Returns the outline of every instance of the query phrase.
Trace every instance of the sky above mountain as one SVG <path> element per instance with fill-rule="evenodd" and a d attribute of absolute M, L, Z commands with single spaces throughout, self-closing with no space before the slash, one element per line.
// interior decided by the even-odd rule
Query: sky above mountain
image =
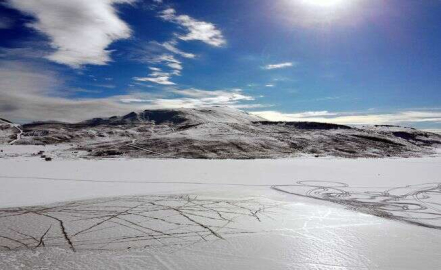
<path fill-rule="evenodd" d="M 272 120 L 323 121 L 345 124 L 398 124 L 427 129 L 441 129 L 441 1 L 384 0 L 215 0 L 211 1 L 189 0 L 183 1 L 161 0 L 2 0 L 0 4 L 0 116 L 20 122 L 44 120 L 78 121 L 93 117 L 118 115 L 141 109 L 215 106 L 229 106 L 249 111 Z"/>

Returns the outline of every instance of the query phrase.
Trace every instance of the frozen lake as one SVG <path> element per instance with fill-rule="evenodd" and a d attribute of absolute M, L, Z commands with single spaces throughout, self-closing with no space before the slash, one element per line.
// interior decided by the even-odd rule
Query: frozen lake
<path fill-rule="evenodd" d="M 415 159 L 322 159 L 310 158 L 266 160 L 56 160 L 49 162 L 30 157 L 0 159 L 0 206 L 0 269 L 157 269 L 417 269 L 439 269 L 441 265 L 440 200 L 441 157 Z"/>

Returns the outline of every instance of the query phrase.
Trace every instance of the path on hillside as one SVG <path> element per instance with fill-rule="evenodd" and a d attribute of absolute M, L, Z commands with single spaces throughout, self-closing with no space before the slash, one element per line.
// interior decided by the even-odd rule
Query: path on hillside
<path fill-rule="evenodd" d="M 13 128 L 17 129 L 18 131 L 18 133 L 16 135 L 16 139 L 12 140 L 14 141 L 9 142 L 10 145 L 14 144 L 21 139 L 22 133 L 23 135 L 23 130 L 21 128 L 19 124 L 15 124 L 4 120 L 2 119 L 0 119 L 0 121 L 9 125 Z"/>

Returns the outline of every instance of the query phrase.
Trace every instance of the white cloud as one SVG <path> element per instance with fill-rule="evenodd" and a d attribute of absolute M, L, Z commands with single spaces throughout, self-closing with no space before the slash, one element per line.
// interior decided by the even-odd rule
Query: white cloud
<path fill-rule="evenodd" d="M 357 125 L 391 124 L 392 125 L 396 124 L 437 123 L 441 123 L 441 111 L 405 111 L 392 113 L 376 114 L 336 113 L 331 113 L 327 111 L 292 113 L 283 113 L 275 111 L 258 111 L 252 113 L 272 121 L 303 121 L 324 122 L 340 124 Z"/>
<path fill-rule="evenodd" d="M 333 116 L 337 114 L 335 113 L 331 113 L 327 111 L 308 111 L 306 112 L 298 113 L 294 114 L 290 114 L 290 117 L 299 118 L 320 117 L 327 116 Z"/>
<path fill-rule="evenodd" d="M 168 67 L 172 71 L 166 72 L 160 68 L 156 67 L 148 67 L 152 71 L 148 77 L 134 77 L 133 79 L 137 81 L 150 82 L 163 85 L 174 85 L 176 84 L 169 80 L 174 76 L 180 76 L 183 68 L 182 63 L 172 55 L 165 54 L 153 57 L 149 63 L 162 64 Z"/>
<path fill-rule="evenodd" d="M 163 85 L 174 85 L 176 84 L 169 80 L 174 76 L 180 76 L 183 68 L 182 66 L 182 62 L 176 59 L 173 55 L 169 54 L 163 54 L 149 57 L 148 62 L 154 64 L 161 64 L 167 67 L 172 70 L 167 72 L 162 70 L 161 68 L 155 67 L 148 67 L 152 71 L 148 77 L 134 77 L 133 79 L 137 81 L 150 82 Z"/>
<path fill-rule="evenodd" d="M 421 129 L 427 132 L 431 132 L 436 133 L 441 135 L 441 129 Z"/>
<path fill-rule="evenodd" d="M 112 42 L 130 37 L 131 31 L 128 25 L 118 17 L 114 5 L 124 3 L 131 3 L 136 0 L 71 0 L 67 1 L 55 0 L 8 0 L 9 6 L 29 15 L 37 19 L 27 25 L 49 37 L 51 46 L 56 50 L 46 58 L 52 61 L 77 68 L 83 65 L 91 64 L 96 65 L 103 65 L 111 61 L 110 55 L 111 51 L 107 49 Z"/>
<path fill-rule="evenodd" d="M 243 94 L 241 90 L 236 89 L 230 90 L 212 90 L 214 91 L 195 89 L 186 89 L 178 90 L 170 90 L 170 92 L 178 95 L 181 97 L 173 98 L 140 99 L 125 99 L 124 102 L 129 103 L 143 103 L 149 106 L 149 108 L 189 108 L 213 106 L 227 106 L 239 108 L 241 105 L 243 108 L 252 106 L 257 107 L 263 106 L 259 104 L 241 104 L 242 101 L 251 101 L 255 98 Z"/>
<path fill-rule="evenodd" d="M 224 101 L 226 102 L 244 100 L 255 100 L 251 96 L 247 96 L 243 94 L 241 89 L 234 89 L 226 91 L 227 90 L 216 90 L 210 91 L 191 88 L 190 89 L 178 90 L 171 90 L 175 93 L 184 96 L 195 98 L 207 99 L 209 100 L 213 98 L 219 101 Z"/>
<path fill-rule="evenodd" d="M 124 98 L 120 99 L 121 102 L 126 103 L 142 103 L 149 102 L 149 100 L 137 98 Z"/>
<path fill-rule="evenodd" d="M 221 31 L 217 29 L 215 25 L 211 23 L 197 20 L 187 15 L 176 15 L 176 11 L 172 8 L 168 8 L 160 13 L 160 17 L 166 21 L 172 22 L 181 26 L 185 28 L 189 32 L 185 35 L 178 35 L 178 38 L 185 41 L 198 40 L 213 46 L 218 47 L 225 45 L 226 41 Z"/>
<path fill-rule="evenodd" d="M 162 46 L 169 51 L 173 53 L 181 56 L 185 58 L 195 58 L 196 56 L 195 54 L 189 53 L 184 52 L 176 47 L 177 43 L 177 42 L 173 40 L 168 42 L 162 43 Z"/>
<path fill-rule="evenodd" d="M 144 82 L 152 82 L 157 84 L 166 85 L 174 85 L 176 84 L 170 81 L 170 77 L 167 73 L 163 73 L 167 75 L 157 75 L 155 74 L 150 77 L 134 77 L 134 80 Z"/>
<path fill-rule="evenodd" d="M 265 85 L 265 87 L 272 87 L 276 86 L 272 84 L 269 84 Z"/>
<path fill-rule="evenodd" d="M 265 108 L 274 106 L 275 105 L 267 104 L 233 104 L 235 105 L 230 105 L 228 106 L 233 108 L 240 109 L 250 109 L 261 108 Z"/>
<path fill-rule="evenodd" d="M 170 63 L 168 64 L 167 65 L 167 66 L 175 70 L 176 71 L 182 70 L 183 68 L 181 64 L 179 63 Z"/>
<path fill-rule="evenodd" d="M 290 62 L 283 62 L 285 63 L 271 64 L 267 65 L 263 67 L 264 69 L 269 70 L 276 69 L 280 69 L 285 68 L 292 67 L 297 64 L 296 63 Z"/>

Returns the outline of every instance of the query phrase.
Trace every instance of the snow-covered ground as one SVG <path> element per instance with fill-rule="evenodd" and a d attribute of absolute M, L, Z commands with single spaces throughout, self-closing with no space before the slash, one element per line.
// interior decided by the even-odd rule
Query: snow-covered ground
<path fill-rule="evenodd" d="M 50 162 L 31 156 L 0 159 L 0 207 L 13 207 L 0 210 L 0 269 L 441 269 L 440 195 L 441 157 L 398 159 L 361 159 L 305 158 L 269 160 L 149 160 L 142 159 L 88 160 L 55 160 Z M 5 151 L 24 151 L 6 147 Z"/>

